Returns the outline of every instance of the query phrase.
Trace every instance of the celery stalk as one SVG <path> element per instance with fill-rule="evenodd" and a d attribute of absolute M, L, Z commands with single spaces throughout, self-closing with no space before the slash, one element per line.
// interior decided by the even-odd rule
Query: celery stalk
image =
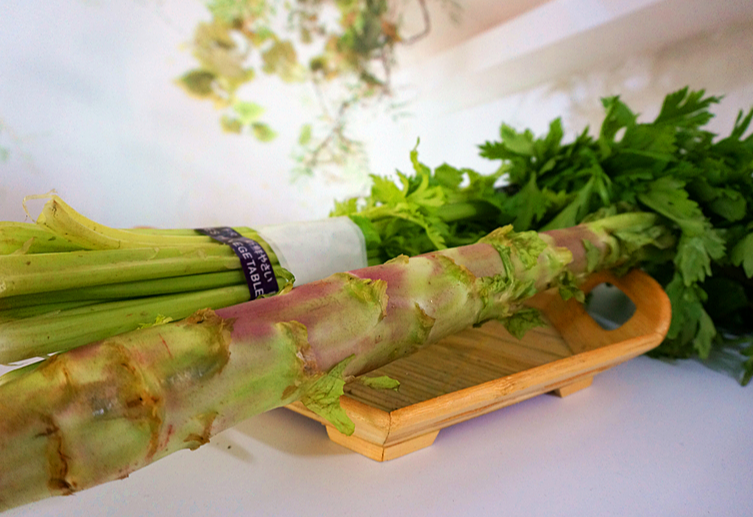
<path fill-rule="evenodd" d="M 57 303 L 80 301 L 116 300 L 202 290 L 237 285 L 244 285 L 246 281 L 242 271 L 238 270 L 181 276 L 94 286 L 90 287 L 82 287 L 57 291 L 14 296 L 9 298 L 0 298 L 0 314 L 9 309 Z"/>

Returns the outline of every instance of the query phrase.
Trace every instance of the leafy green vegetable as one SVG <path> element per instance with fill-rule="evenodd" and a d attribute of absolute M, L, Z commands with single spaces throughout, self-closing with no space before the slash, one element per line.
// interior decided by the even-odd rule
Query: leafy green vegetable
<path fill-rule="evenodd" d="M 358 381 L 371 388 L 376 389 L 388 389 L 396 391 L 399 389 L 400 383 L 398 380 L 390 378 L 389 376 L 367 377 L 359 377 Z"/>
<path fill-rule="evenodd" d="M 519 311 L 510 317 L 502 320 L 503 324 L 510 334 L 519 339 L 523 337 L 525 333 L 534 328 L 547 326 L 547 324 L 538 310 L 531 308 L 526 308 Z"/>
<path fill-rule="evenodd" d="M 400 255 L 413 256 L 435 250 L 465 245 L 473 243 L 493 229 L 508 222 L 501 219 L 504 193 L 496 191 L 494 185 L 503 172 L 485 176 L 468 169 L 458 169 L 444 163 L 433 171 L 418 160 L 418 152 L 415 148 L 411 153 L 414 174 L 409 176 L 397 170 L 397 182 L 378 176 L 372 176 L 373 183 L 370 196 L 364 199 L 352 198 L 336 204 L 331 216 L 349 216 L 362 229 L 367 241 L 367 248 L 377 252 L 382 263 Z"/>
<path fill-rule="evenodd" d="M 352 435 L 355 427 L 352 421 L 347 415 L 340 405 L 340 398 L 344 393 L 344 386 L 346 382 L 342 373 L 355 356 L 350 356 L 334 366 L 329 372 L 319 376 L 301 398 L 301 402 L 310 410 L 328 421 L 339 431 L 347 435 Z"/>
<path fill-rule="evenodd" d="M 731 252 L 731 261 L 736 266 L 743 266 L 746 275 L 749 279 L 753 277 L 753 233 L 749 233 L 746 237 L 738 242 Z"/>

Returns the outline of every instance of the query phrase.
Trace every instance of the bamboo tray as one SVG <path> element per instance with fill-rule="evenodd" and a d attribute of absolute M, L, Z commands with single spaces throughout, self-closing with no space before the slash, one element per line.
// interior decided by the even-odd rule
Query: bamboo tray
<path fill-rule="evenodd" d="M 671 309 L 667 295 L 650 276 L 636 270 L 621 278 L 605 273 L 596 274 L 582 287 L 586 293 L 601 283 L 611 283 L 628 296 L 635 306 L 635 312 L 629 320 L 617 329 L 605 330 L 574 300 L 564 302 L 556 291 L 541 293 L 529 303 L 540 310 L 550 323 L 549 327 L 532 330 L 521 340 L 514 338 L 498 322 L 490 322 L 447 338 L 414 354 L 374 371 L 368 375 L 387 375 L 402 382 L 399 391 L 371 389 L 360 383 L 350 383 L 340 403 L 355 425 L 355 433 L 346 437 L 298 402 L 286 407 L 324 424 L 331 440 L 377 461 L 390 460 L 431 445 L 441 429 L 547 392 L 564 397 L 591 385 L 594 375 L 646 352 L 660 344 L 669 328 Z"/>

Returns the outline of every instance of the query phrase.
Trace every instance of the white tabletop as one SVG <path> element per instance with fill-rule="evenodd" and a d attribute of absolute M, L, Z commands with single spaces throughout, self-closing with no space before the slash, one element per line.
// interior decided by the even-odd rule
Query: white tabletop
<path fill-rule="evenodd" d="M 194 452 L 182 451 L 130 476 L 71 496 L 54 498 L 9 511 L 3 517 L 34 516 L 230 516 L 234 515 L 421 516 L 465 515 L 690 516 L 753 516 L 753 386 L 744 389 L 731 377 L 691 360 L 672 364 L 641 357 L 597 376 L 592 386 L 565 399 L 545 395 L 441 431 L 433 446 L 386 463 L 377 463 L 330 442 L 321 425 L 282 408 L 253 418 L 213 438 L 211 443 Z"/>

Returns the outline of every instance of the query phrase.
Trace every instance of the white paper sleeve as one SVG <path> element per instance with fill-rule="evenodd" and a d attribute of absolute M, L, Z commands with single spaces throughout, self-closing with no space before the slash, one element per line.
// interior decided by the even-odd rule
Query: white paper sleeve
<path fill-rule="evenodd" d="M 290 271 L 296 277 L 295 285 L 300 285 L 325 278 L 334 273 L 362 268 L 368 265 L 365 241 L 362 233 L 358 226 L 347 217 L 337 217 L 317 221 L 276 225 L 255 228 L 259 234 L 272 248 L 277 255 L 281 266 Z"/>

